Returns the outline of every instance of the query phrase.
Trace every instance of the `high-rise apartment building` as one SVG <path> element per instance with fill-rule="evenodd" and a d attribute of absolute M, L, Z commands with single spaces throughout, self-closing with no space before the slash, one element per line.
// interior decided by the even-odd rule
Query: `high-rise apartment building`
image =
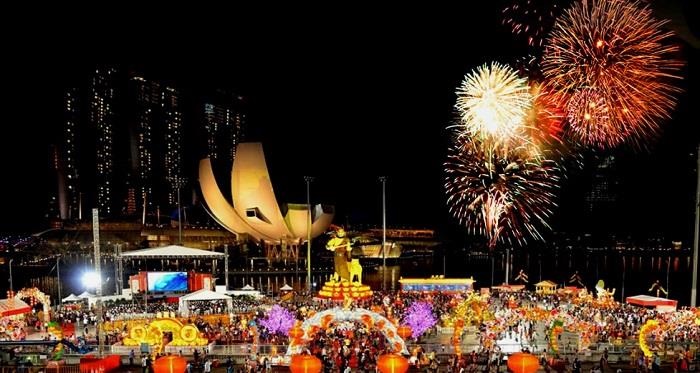
<path fill-rule="evenodd" d="M 236 145 L 242 141 L 243 131 L 247 121 L 247 117 L 245 101 L 243 97 L 238 95 L 229 93 L 219 89 L 215 94 L 206 99 L 203 106 L 204 114 L 204 126 L 207 138 L 207 149 L 208 157 L 215 161 L 220 161 L 232 163 L 235 156 Z"/>
<path fill-rule="evenodd" d="M 61 158 L 63 171 L 65 180 L 66 216 L 62 216 L 63 219 L 76 219 L 80 217 L 81 198 L 80 191 L 79 166 L 78 158 L 79 126 L 81 113 L 79 91 L 77 88 L 71 88 L 64 93 L 63 104 L 64 121 L 63 136 L 63 143 L 60 148 L 62 153 L 57 156 Z"/>
<path fill-rule="evenodd" d="M 89 103 L 89 122 L 96 132 L 96 174 L 97 206 L 100 211 L 101 216 L 110 216 L 114 210 L 114 156 L 116 117 L 115 108 L 116 104 L 117 70 L 112 67 L 101 67 L 96 69 L 91 81 Z"/>
<path fill-rule="evenodd" d="M 81 218 L 81 204 L 83 213 L 94 207 L 100 209 L 100 216 L 105 218 L 124 217 L 143 217 L 143 221 L 160 221 L 151 217 L 161 211 L 172 217 L 178 202 L 178 188 L 186 185 L 183 107 L 181 92 L 172 84 L 141 74 L 126 72 L 111 66 L 101 66 L 88 73 L 83 83 L 65 91 L 63 97 L 63 126 L 61 140 L 52 151 L 53 165 L 58 177 L 58 192 L 52 199 L 52 219 L 73 220 Z M 209 157 L 222 163 L 228 171 L 235 156 L 236 145 L 242 141 L 242 134 L 246 121 L 246 106 L 244 97 L 220 90 L 192 104 L 193 116 L 203 123 Z"/>
<path fill-rule="evenodd" d="M 586 212 L 590 219 L 591 228 L 608 228 L 608 223 L 615 220 L 616 213 L 614 208 L 617 200 L 617 196 L 618 182 L 616 170 L 616 161 L 615 156 L 610 155 L 600 160 L 593 171 L 590 187 L 587 191 L 584 198 Z"/>
<path fill-rule="evenodd" d="M 139 208 L 148 213 L 154 213 L 158 207 L 175 207 L 177 200 L 177 190 L 172 180 L 181 179 L 183 175 L 182 155 L 183 149 L 183 118 L 179 100 L 179 92 L 172 87 L 145 78 L 139 75 L 130 77 L 130 91 L 134 95 L 127 99 L 134 104 L 129 106 L 133 111 L 129 117 L 133 118 L 130 132 L 132 147 L 132 167 L 137 179 L 135 183 Z"/>

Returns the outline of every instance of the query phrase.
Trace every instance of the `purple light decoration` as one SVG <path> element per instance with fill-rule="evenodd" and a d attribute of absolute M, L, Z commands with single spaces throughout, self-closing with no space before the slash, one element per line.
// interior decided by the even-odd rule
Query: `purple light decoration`
<path fill-rule="evenodd" d="M 412 330 L 412 338 L 416 339 L 436 324 L 437 320 L 433 313 L 431 304 L 426 302 L 413 302 L 406 311 L 404 315 L 403 324 L 408 325 Z"/>
<path fill-rule="evenodd" d="M 294 315 L 288 310 L 278 305 L 274 305 L 269 312 L 266 318 L 261 319 L 259 323 L 271 333 L 287 335 L 290 329 L 294 326 L 296 319 Z"/>

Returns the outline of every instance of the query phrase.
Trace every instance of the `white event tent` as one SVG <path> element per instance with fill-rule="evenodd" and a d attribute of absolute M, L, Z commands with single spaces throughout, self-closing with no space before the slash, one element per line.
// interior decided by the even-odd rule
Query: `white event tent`
<path fill-rule="evenodd" d="M 68 297 L 62 299 L 62 302 L 77 302 L 82 301 L 83 298 L 81 298 L 71 293 Z"/>
<path fill-rule="evenodd" d="M 189 302 L 194 301 L 226 300 L 226 312 L 228 313 L 232 308 L 232 299 L 230 296 L 205 289 L 202 289 L 195 292 L 186 295 L 179 298 L 179 310 L 180 314 L 184 317 L 189 317 Z"/>
<path fill-rule="evenodd" d="M 176 245 L 170 245 L 168 246 L 136 250 L 121 253 L 121 258 L 134 259 L 153 259 L 176 258 L 188 258 L 195 259 L 204 258 L 223 259 L 226 254 L 213 251 L 197 249 Z"/>
<path fill-rule="evenodd" d="M 95 296 L 95 295 L 90 293 L 86 291 L 84 291 L 84 292 L 77 296 L 77 298 L 84 299 L 94 298 Z"/>

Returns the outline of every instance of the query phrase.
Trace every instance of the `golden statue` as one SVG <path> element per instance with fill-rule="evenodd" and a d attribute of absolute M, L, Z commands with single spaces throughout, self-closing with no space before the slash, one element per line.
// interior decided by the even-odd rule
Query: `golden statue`
<path fill-rule="evenodd" d="M 326 249 L 334 252 L 334 273 L 329 281 L 325 282 L 318 294 L 323 298 L 329 298 L 340 301 L 344 300 L 347 302 L 350 300 L 367 298 L 371 296 L 372 292 L 369 286 L 362 284 L 362 268 L 359 259 L 362 255 L 362 249 L 358 245 L 353 248 L 351 242 L 343 228 L 338 226 L 333 226 L 332 238 L 326 243 Z"/>
<path fill-rule="evenodd" d="M 350 240 L 347 238 L 345 230 L 340 226 L 333 234 L 333 237 L 326 243 L 326 249 L 334 252 L 334 268 L 333 281 L 338 282 L 347 281 L 348 283 L 351 279 L 348 264 L 351 248 Z"/>

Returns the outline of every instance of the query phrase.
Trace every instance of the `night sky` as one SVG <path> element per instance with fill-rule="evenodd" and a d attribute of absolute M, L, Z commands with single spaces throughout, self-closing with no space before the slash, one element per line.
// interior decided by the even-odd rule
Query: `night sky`
<path fill-rule="evenodd" d="M 304 174 L 317 177 L 311 187 L 312 201 L 337 205 L 336 223 L 381 224 L 381 186 L 376 177 L 387 175 L 388 225 L 444 228 L 459 233 L 446 208 L 442 168 L 449 138 L 446 128 L 453 118 L 454 91 L 464 75 L 477 66 L 495 60 L 509 64 L 527 52 L 523 42 L 515 39 L 501 22 L 500 11 L 507 2 L 496 1 L 481 9 L 414 9 L 401 15 L 359 12 L 328 13 L 322 20 L 312 17 L 278 19 L 269 17 L 257 22 L 237 14 L 222 24 L 201 19 L 202 28 L 183 18 L 153 22 L 138 18 L 127 28 L 123 22 L 106 25 L 71 23 L 36 35 L 20 34 L 10 44 L 5 59 L 3 122 L 0 131 L 3 178 L 0 183 L 4 200 L 0 222 L 0 231 L 36 231 L 45 226 L 49 191 L 55 188 L 49 167 L 49 146 L 61 129 L 61 94 L 99 63 L 144 71 L 149 78 L 170 80 L 187 96 L 213 87 L 234 90 L 248 97 L 250 109 L 246 139 L 263 143 L 276 192 L 280 202 L 305 202 Z M 645 150 L 617 150 L 620 195 L 615 224 L 606 228 L 619 233 L 660 233 L 670 239 L 691 239 L 694 184 L 694 146 L 699 140 L 697 115 L 691 114 L 698 101 L 699 52 L 679 38 L 686 65 L 679 104 L 672 121 L 664 124 L 664 133 Z M 587 168 L 572 171 L 562 190 L 561 207 L 553 223 L 557 231 L 584 231 L 592 224 L 581 215 L 583 194 L 590 184 L 591 168 L 601 154 L 586 153 Z M 203 143 L 186 143 L 185 158 L 190 179 L 196 179 L 196 165 Z M 199 118 L 185 112 L 185 134 L 201 131 Z M 690 24 L 698 36 L 697 19 Z"/>

